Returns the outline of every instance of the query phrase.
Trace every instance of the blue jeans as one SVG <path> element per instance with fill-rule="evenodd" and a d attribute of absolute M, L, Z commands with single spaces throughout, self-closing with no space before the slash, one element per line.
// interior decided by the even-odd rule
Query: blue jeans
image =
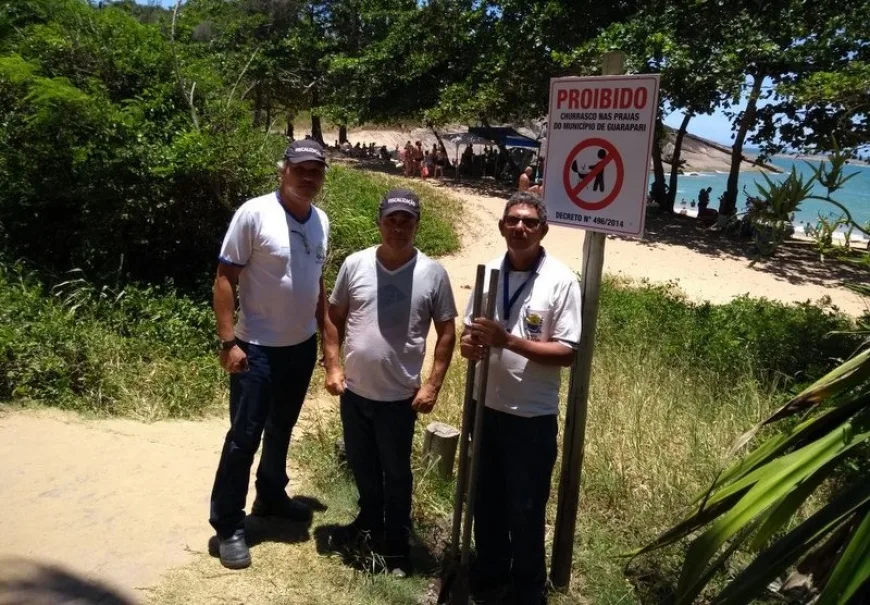
<path fill-rule="evenodd" d="M 286 497 L 285 489 L 289 481 L 286 470 L 287 457 L 291 432 L 299 416 L 310 382 L 317 355 L 317 338 L 313 336 L 308 340 L 297 345 L 285 347 L 268 347 L 239 342 L 239 346 L 247 353 L 248 372 L 230 374 L 230 415 L 231 427 L 226 436 L 211 495 L 210 522 L 220 536 L 225 538 L 244 526 L 244 511 L 253 459 L 262 438 L 263 449 L 256 480 L 257 497 L 272 502 Z"/>
<path fill-rule="evenodd" d="M 340 405 L 347 459 L 358 487 L 360 512 L 356 522 L 362 529 L 376 533 L 384 532 L 388 554 L 406 557 L 411 528 L 411 502 L 413 481 L 410 460 L 416 413 L 411 407 L 411 399 L 390 402 L 369 400 L 347 390 L 342 396 Z"/>
<path fill-rule="evenodd" d="M 511 582 L 516 605 L 539 605 L 546 602 L 545 588 L 546 584 L 545 537 L 546 504 L 549 497 L 552 472 L 557 455 L 557 416 L 551 415 L 527 418 L 485 408 L 482 431 L 479 476 L 477 484 L 474 517 L 475 544 L 477 555 L 475 578 L 482 586 Z"/>

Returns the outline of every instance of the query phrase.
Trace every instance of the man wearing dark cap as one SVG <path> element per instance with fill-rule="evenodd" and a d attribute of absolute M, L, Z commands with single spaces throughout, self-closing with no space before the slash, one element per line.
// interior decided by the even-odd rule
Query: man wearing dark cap
<path fill-rule="evenodd" d="M 252 462 L 262 436 L 263 448 L 256 481 L 257 495 L 250 514 L 257 516 L 275 516 L 297 521 L 309 521 L 312 512 L 303 504 L 290 498 L 285 491 L 288 481 L 286 463 L 289 441 L 307 391 L 317 355 L 315 331 L 324 329 L 325 300 L 322 272 L 328 246 L 329 222 L 325 213 L 311 203 L 321 190 L 327 166 L 323 148 L 312 139 L 292 142 L 282 159 L 279 190 L 247 201 L 234 214 L 220 251 L 213 303 L 220 338 L 220 364 L 230 375 L 230 429 L 227 433 L 211 496 L 210 522 L 218 534 L 221 564 L 233 570 L 249 566 L 251 559 L 244 533 L 245 505 Z M 235 298 L 239 301 L 238 321 L 234 323 Z"/>
<path fill-rule="evenodd" d="M 324 353 L 329 365 L 325 385 L 331 394 L 339 395 L 347 458 L 358 488 L 360 512 L 355 521 L 333 537 L 339 545 L 347 545 L 359 539 L 370 539 L 373 547 L 383 555 L 389 569 L 400 578 L 411 572 L 408 558 L 411 527 L 412 475 L 410 457 L 416 414 L 433 410 L 454 349 L 456 309 L 448 275 L 441 265 L 413 247 L 420 220 L 420 201 L 415 193 L 402 189 L 389 190 L 380 203 L 378 223 L 382 244 L 350 255 L 342 265 L 329 301 L 328 323 L 335 325 L 326 334 Z M 425 383 L 420 382 L 429 325 L 434 324 L 436 335 L 433 366 Z M 338 360 L 341 341 L 344 345 L 344 372 Z"/>

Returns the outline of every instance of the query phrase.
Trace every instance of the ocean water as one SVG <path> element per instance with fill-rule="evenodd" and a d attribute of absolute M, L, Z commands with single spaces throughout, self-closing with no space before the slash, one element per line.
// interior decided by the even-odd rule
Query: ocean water
<path fill-rule="evenodd" d="M 834 193 L 833 198 L 848 208 L 854 220 L 862 225 L 870 224 L 870 166 L 860 166 L 849 164 L 844 169 L 846 175 L 856 173 L 842 188 Z M 728 173 L 709 173 L 703 172 L 696 175 L 680 175 L 678 183 L 675 208 L 678 212 L 684 198 L 687 206 L 696 199 L 701 188 L 712 187 L 710 208 L 718 209 L 718 198 L 726 190 Z M 833 204 L 815 200 L 804 200 L 795 214 L 794 224 L 802 225 L 808 222 L 813 225 L 817 224 L 819 215 L 835 218 L 843 213 Z M 738 212 L 745 211 L 746 194 L 758 195 L 756 183 L 765 184 L 765 178 L 758 172 L 742 172 L 740 176 L 738 200 Z M 771 180 L 780 181 L 784 179 L 793 167 L 807 178 L 812 174 L 812 170 L 805 160 L 776 157 L 770 162 L 784 170 L 784 174 L 767 174 Z M 817 184 L 813 194 L 822 196 L 826 195 L 826 190 Z M 666 183 L 670 173 L 666 172 Z M 812 162 L 812 166 L 817 166 L 817 162 Z"/>

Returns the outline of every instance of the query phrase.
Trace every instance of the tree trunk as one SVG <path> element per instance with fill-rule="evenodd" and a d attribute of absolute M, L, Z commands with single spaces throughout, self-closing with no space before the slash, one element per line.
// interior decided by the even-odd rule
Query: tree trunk
<path fill-rule="evenodd" d="M 321 118 L 318 114 L 312 113 L 311 116 L 311 137 L 323 146 L 323 139 L 321 122 Z"/>
<path fill-rule="evenodd" d="M 338 135 L 339 133 L 339 144 L 342 144 L 348 142 L 347 133 L 347 126 L 342 124 L 339 127 Z"/>
<path fill-rule="evenodd" d="M 312 138 L 322 145 L 324 144 L 322 131 L 321 118 L 318 112 L 319 98 L 318 90 L 314 86 L 311 90 L 311 138 Z"/>
<path fill-rule="evenodd" d="M 427 126 L 432 132 L 436 139 L 439 146 L 444 154 L 447 155 L 447 151 L 442 139 L 437 131 L 434 126 L 433 122 L 427 122 Z"/>
<path fill-rule="evenodd" d="M 288 140 L 290 141 L 294 140 L 294 125 L 295 115 L 292 113 L 287 113 L 287 121 L 285 134 Z"/>
<path fill-rule="evenodd" d="M 741 118 L 735 140 L 732 146 L 731 163 L 726 192 L 718 213 L 725 215 L 730 215 L 736 213 L 739 178 L 741 165 L 743 158 L 743 146 L 750 127 L 754 126 L 756 118 L 757 102 L 761 92 L 762 83 L 764 79 L 764 73 L 760 72 L 753 75 L 752 87 L 747 102 L 747 106 Z"/>
<path fill-rule="evenodd" d="M 667 199 L 667 206 L 669 211 L 673 212 L 677 190 L 678 174 L 680 167 L 681 146 L 689 123 L 694 114 L 687 112 L 684 117 L 678 130 L 675 137 L 673 154 Z"/>
<path fill-rule="evenodd" d="M 667 198 L 665 190 L 665 179 L 662 155 L 662 147 L 661 142 L 664 130 L 660 117 L 657 117 L 652 150 L 652 155 L 654 174 L 654 180 L 652 188 L 652 195 L 653 199 L 662 209 L 667 209 Z"/>

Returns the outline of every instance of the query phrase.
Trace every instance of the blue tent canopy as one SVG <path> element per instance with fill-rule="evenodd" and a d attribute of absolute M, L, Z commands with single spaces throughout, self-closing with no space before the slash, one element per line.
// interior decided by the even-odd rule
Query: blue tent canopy
<path fill-rule="evenodd" d="M 520 135 L 521 136 L 507 136 L 503 139 L 505 147 L 519 147 L 537 149 L 540 145 L 540 143 L 524 136 Z"/>
<path fill-rule="evenodd" d="M 524 148 L 537 149 L 540 145 L 539 141 L 521 134 L 513 128 L 509 126 L 493 126 L 489 127 L 469 127 L 469 133 L 470 133 L 493 140 L 507 147 L 520 147 Z"/>

